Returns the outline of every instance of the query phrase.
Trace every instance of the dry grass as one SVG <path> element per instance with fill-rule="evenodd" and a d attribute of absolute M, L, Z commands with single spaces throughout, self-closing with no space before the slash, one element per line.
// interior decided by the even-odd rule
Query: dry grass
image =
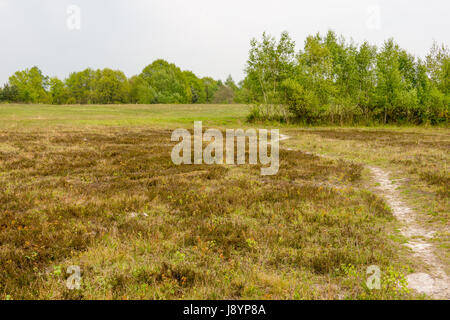
<path fill-rule="evenodd" d="M 297 151 L 281 151 L 281 170 L 277 176 L 261 178 L 258 166 L 174 166 L 170 159 L 170 131 L 123 127 L 93 128 L 82 130 L 66 127 L 63 131 L 40 130 L 2 130 L 0 134 L 0 297 L 18 299 L 54 298 L 65 299 L 264 299 L 408 298 L 410 294 L 394 290 L 394 284 L 376 292 L 365 289 L 365 269 L 371 265 L 379 265 L 392 282 L 399 277 L 394 271 L 408 272 L 408 262 L 399 256 L 400 244 L 388 236 L 395 224 L 389 210 L 381 199 L 362 189 L 362 166 L 351 162 L 326 160 Z M 79 264 L 82 271 L 82 290 L 69 291 L 65 285 L 66 267 Z"/>
<path fill-rule="evenodd" d="M 425 228 L 436 232 L 433 241 L 436 245 L 437 255 L 447 268 L 447 272 L 450 273 L 450 220 L 450 175 L 448 165 L 450 161 L 450 130 L 443 128 L 407 128 L 397 129 L 326 129 L 304 130 L 291 130 L 290 134 L 296 138 L 288 142 L 293 146 L 314 152 L 363 163 L 370 163 L 387 168 L 392 173 L 394 178 L 401 186 L 402 195 L 419 215 L 419 221 Z"/>

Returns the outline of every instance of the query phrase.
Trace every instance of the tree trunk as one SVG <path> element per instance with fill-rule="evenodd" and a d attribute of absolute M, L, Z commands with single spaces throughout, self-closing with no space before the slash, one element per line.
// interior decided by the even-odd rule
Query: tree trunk
<path fill-rule="evenodd" d="M 387 107 L 385 107 L 384 110 L 385 111 L 384 114 L 384 124 L 388 123 L 387 122 Z"/>

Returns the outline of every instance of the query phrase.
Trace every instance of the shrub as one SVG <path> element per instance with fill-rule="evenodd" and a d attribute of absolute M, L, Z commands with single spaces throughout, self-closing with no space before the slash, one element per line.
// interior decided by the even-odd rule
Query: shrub
<path fill-rule="evenodd" d="M 295 116 L 295 117 L 304 119 L 306 122 L 310 122 L 319 116 L 319 104 L 318 99 L 314 92 L 305 88 L 299 83 L 296 80 L 288 79 L 282 82 L 282 86 L 285 94 L 284 101 L 288 108 Z"/>
<path fill-rule="evenodd" d="M 247 118 L 247 122 L 266 121 L 275 121 L 285 123 L 287 123 L 292 116 L 292 115 L 286 107 L 282 105 L 276 105 L 260 104 L 258 105 L 253 105 Z"/>

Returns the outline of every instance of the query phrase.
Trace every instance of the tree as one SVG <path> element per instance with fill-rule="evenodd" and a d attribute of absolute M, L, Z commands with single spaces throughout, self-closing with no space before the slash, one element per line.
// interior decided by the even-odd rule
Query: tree
<path fill-rule="evenodd" d="M 449 109 L 450 103 L 450 96 L 443 93 L 437 88 L 433 87 L 431 90 L 429 103 L 427 107 L 427 117 L 432 124 L 436 124 L 444 122 L 448 122 L 449 116 L 450 116 L 449 112 L 450 108 Z"/>
<path fill-rule="evenodd" d="M 205 90 L 205 102 L 208 103 L 212 103 L 215 94 L 219 88 L 218 81 L 217 81 L 210 77 L 203 77 L 202 80 Z"/>
<path fill-rule="evenodd" d="M 7 83 L 8 84 L 5 84 L 2 90 L 2 95 L 1 99 L 2 101 L 13 102 L 19 102 L 19 95 L 17 87 L 13 86 L 12 86 Z"/>
<path fill-rule="evenodd" d="M 178 67 L 163 60 L 156 60 L 145 68 L 141 73 L 128 79 L 123 72 L 107 68 L 96 70 L 89 68 L 79 72 L 72 72 L 63 82 L 55 77 L 50 79 L 42 75 L 41 71 L 36 67 L 17 72 L 10 77 L 10 81 L 0 92 L 0 101 L 40 103 L 69 104 L 88 104 L 95 103 L 102 104 L 125 103 L 140 103 L 144 104 L 157 103 L 211 103 L 220 85 L 220 82 L 208 77 L 200 79 L 192 71 L 181 71 Z"/>
<path fill-rule="evenodd" d="M 328 55 L 325 50 L 324 53 L 326 58 L 324 67 L 329 67 L 331 61 L 331 76 L 328 72 L 326 75 L 335 85 L 337 90 L 336 91 L 339 96 L 343 95 L 349 98 L 355 98 L 357 90 L 357 57 L 358 51 L 355 45 L 346 43 L 343 37 L 338 38 L 334 31 L 330 30 L 322 41 L 322 47 L 328 49 Z M 320 36 L 316 37 L 320 42 Z"/>
<path fill-rule="evenodd" d="M 251 47 L 246 69 L 247 79 L 246 84 L 248 89 L 254 92 L 254 96 L 260 101 L 266 104 L 278 104 L 281 98 L 280 85 L 285 79 L 290 78 L 293 74 L 295 63 L 295 43 L 292 41 L 287 32 L 283 32 L 278 43 L 275 38 L 263 32 L 262 42 L 258 42 L 255 38 L 251 42 Z"/>
<path fill-rule="evenodd" d="M 236 84 L 231 75 L 229 75 L 226 80 L 225 82 L 225 86 L 229 87 L 233 92 L 233 103 L 241 103 L 245 102 L 246 96 L 245 98 L 245 94 L 248 94 L 246 88 L 245 90 L 242 86 L 243 82 L 241 82 L 239 86 L 237 85 Z"/>
<path fill-rule="evenodd" d="M 93 86 L 93 101 L 96 103 L 107 104 L 122 103 L 126 103 L 128 100 L 130 87 L 129 86 L 128 80 L 124 73 L 120 71 L 117 71 L 106 68 L 106 69 L 96 71 Z"/>
<path fill-rule="evenodd" d="M 383 122 L 387 124 L 388 116 L 391 116 L 395 108 L 395 102 L 399 99 L 399 94 L 404 88 L 402 81 L 402 75 L 400 71 L 399 57 L 400 51 L 398 45 L 391 39 L 387 40 L 377 56 L 377 66 L 376 70 L 377 74 L 376 100 L 383 113 Z"/>
<path fill-rule="evenodd" d="M 430 52 L 426 59 L 426 63 L 428 71 L 429 76 L 433 85 L 445 94 L 450 93 L 450 61 L 449 50 L 447 46 L 443 45 L 439 46 L 436 42 L 434 42 Z"/>
<path fill-rule="evenodd" d="M 250 103 L 254 100 L 252 96 L 252 92 L 248 87 L 246 83 L 246 78 L 238 83 L 238 89 L 235 94 L 234 101 L 236 103 Z"/>
<path fill-rule="evenodd" d="M 439 46 L 436 42 L 434 42 L 429 55 L 426 58 L 426 65 L 431 84 L 430 86 L 428 106 L 426 106 L 428 119 L 433 123 L 448 121 L 450 110 L 450 57 L 448 47 L 444 45 Z"/>
<path fill-rule="evenodd" d="M 191 99 L 190 103 L 205 103 L 207 98 L 206 95 L 206 90 L 204 82 L 196 76 L 193 72 L 189 71 L 184 71 L 183 74 L 187 82 L 187 84 L 191 93 Z"/>
<path fill-rule="evenodd" d="M 346 42 L 344 37 L 339 37 L 331 30 L 324 36 L 317 34 L 306 38 L 303 49 L 292 59 L 295 48 L 287 34 L 283 34 L 279 42 L 264 32 L 262 42 L 252 39 L 246 71 L 246 78 L 239 85 L 234 101 L 248 101 L 256 104 L 254 114 L 265 115 L 270 113 L 256 110 L 262 104 L 283 104 L 278 108 L 284 114 L 286 106 L 294 116 L 308 122 L 337 120 L 341 123 L 360 121 L 380 120 L 384 123 L 395 122 L 420 123 L 429 120 L 433 123 L 447 121 L 450 110 L 450 62 L 448 48 L 435 43 L 425 63 L 419 60 L 398 46 L 393 39 L 388 39 L 380 50 L 366 42 L 360 45 L 350 42 Z M 233 87 L 230 81 L 227 86 Z"/>
<path fill-rule="evenodd" d="M 56 77 L 54 77 L 49 79 L 49 93 L 53 104 L 63 104 L 67 103 L 70 94 L 69 91 L 65 85 L 63 81 L 62 81 Z"/>
<path fill-rule="evenodd" d="M 233 103 L 234 99 L 234 91 L 229 87 L 225 85 L 221 84 L 215 94 L 213 99 L 213 103 L 220 104 L 229 104 Z"/>
<path fill-rule="evenodd" d="M 163 60 L 157 60 L 145 68 L 139 76 L 146 82 L 148 91 L 154 91 L 155 94 L 153 103 L 189 103 L 192 99 L 192 94 L 187 81 L 181 70 L 173 64 L 170 64 Z"/>
<path fill-rule="evenodd" d="M 284 103 L 288 106 L 289 110 L 298 118 L 303 120 L 309 123 L 316 119 L 320 116 L 318 107 L 319 101 L 314 92 L 314 91 L 306 88 L 297 81 L 290 79 L 286 79 L 282 84 L 285 94 L 284 99 L 285 99 Z"/>
<path fill-rule="evenodd" d="M 129 101 L 132 103 L 146 104 L 150 104 L 154 102 L 156 93 L 153 88 L 151 88 L 148 84 L 142 77 L 138 76 L 134 76 L 129 79 L 130 90 L 129 93 Z"/>
<path fill-rule="evenodd" d="M 17 99 L 22 102 L 29 103 L 49 103 L 50 101 L 49 97 L 46 91 L 48 84 L 48 77 L 44 76 L 39 68 L 35 67 L 21 71 L 18 71 L 13 75 L 9 78 L 9 83 L 11 87 L 15 87 L 17 90 Z"/>
<path fill-rule="evenodd" d="M 70 94 L 70 97 L 79 104 L 88 104 L 93 102 L 94 98 L 94 87 L 95 71 L 89 68 L 88 68 L 80 72 L 71 73 L 65 82 Z"/>
<path fill-rule="evenodd" d="M 299 53 L 298 58 L 297 75 L 297 79 L 304 87 L 314 91 L 315 95 L 319 100 L 319 104 L 326 110 L 331 102 L 331 98 L 337 94 L 333 73 L 333 57 L 330 50 L 319 34 L 315 36 L 311 36 L 307 37 L 304 47 L 304 51 Z"/>
<path fill-rule="evenodd" d="M 229 75 L 226 80 L 225 83 L 225 85 L 232 89 L 235 92 L 239 89 L 235 82 L 234 81 L 231 75 Z"/>
<path fill-rule="evenodd" d="M 376 83 L 376 77 L 375 70 L 377 50 L 376 46 L 371 46 L 368 42 L 364 42 L 359 48 L 355 58 L 356 66 L 356 93 L 355 102 L 361 109 L 365 115 L 367 120 L 369 119 L 369 115 Z"/>

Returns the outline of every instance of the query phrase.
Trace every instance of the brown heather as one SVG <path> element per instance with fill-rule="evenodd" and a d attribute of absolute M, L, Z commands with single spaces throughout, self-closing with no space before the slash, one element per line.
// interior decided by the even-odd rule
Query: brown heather
<path fill-rule="evenodd" d="M 25 299 L 199 299 L 213 299 L 398 298 L 399 294 L 389 288 L 379 291 L 367 291 L 364 284 L 366 267 L 377 264 L 383 269 L 393 266 L 404 273 L 408 262 L 398 254 L 400 245 L 388 236 L 395 224 L 389 209 L 380 198 L 364 189 L 363 167 L 355 162 L 328 160 L 299 151 L 282 149 L 280 172 L 274 177 L 260 177 L 258 166 L 209 166 L 205 165 L 175 166 L 170 160 L 171 143 L 169 130 L 117 127 L 87 129 L 67 128 L 60 130 L 5 130 L 0 132 L 0 296 L 4 298 Z M 69 291 L 65 286 L 66 270 L 69 265 L 80 265 L 82 272 L 82 290 Z M 317 132 L 322 136 L 330 133 Z"/>

